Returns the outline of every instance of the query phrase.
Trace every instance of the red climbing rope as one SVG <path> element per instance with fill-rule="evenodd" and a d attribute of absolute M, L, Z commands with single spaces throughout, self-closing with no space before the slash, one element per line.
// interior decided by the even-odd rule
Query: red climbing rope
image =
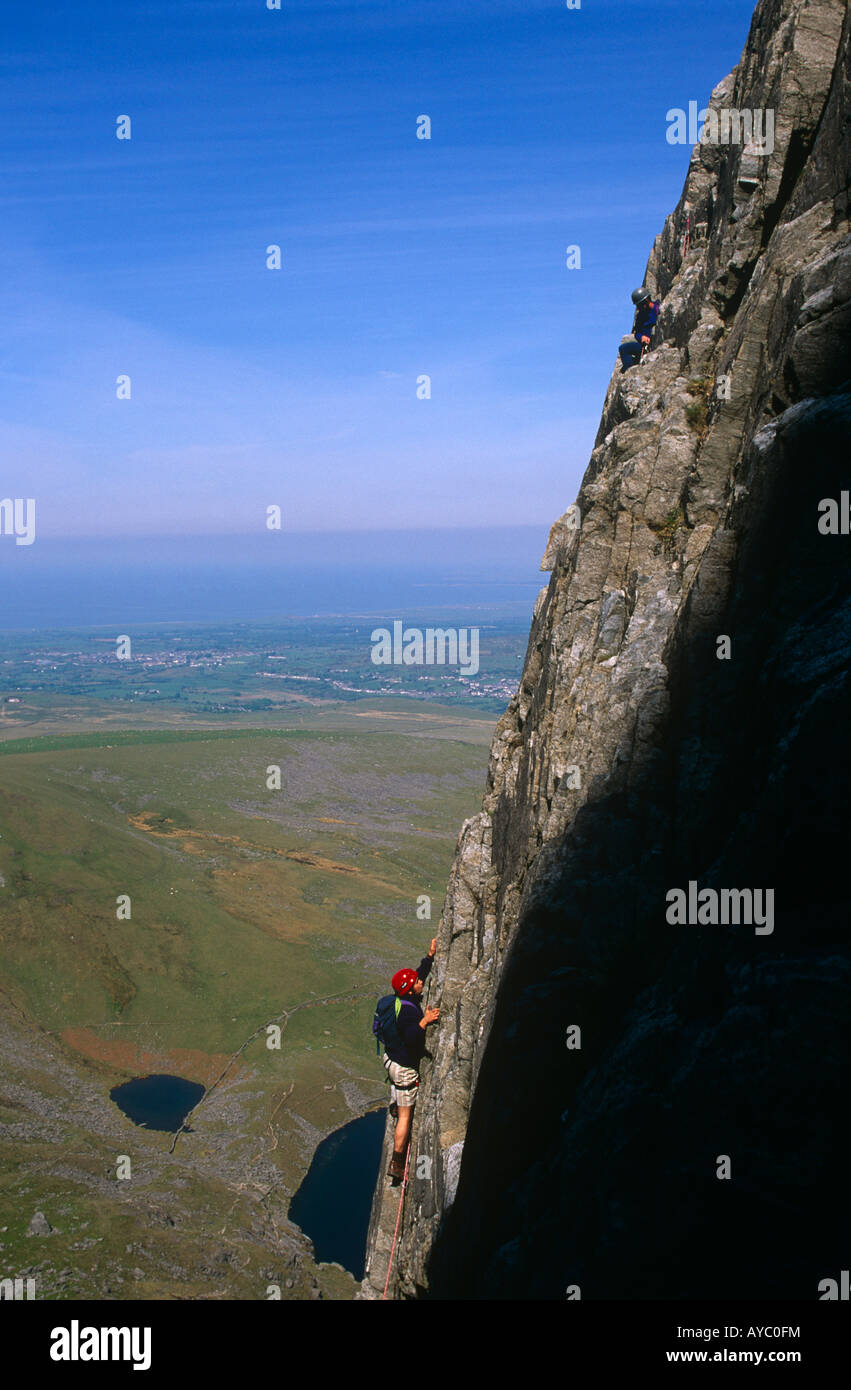
<path fill-rule="evenodd" d="M 409 1141 L 407 1150 L 405 1168 L 393 1239 L 388 1267 L 387 1276 L 382 1297 L 382 1301 L 386 1299 L 389 1283 L 401 1215 L 403 1201 L 407 1185 L 408 1173 L 411 1145 Z"/>

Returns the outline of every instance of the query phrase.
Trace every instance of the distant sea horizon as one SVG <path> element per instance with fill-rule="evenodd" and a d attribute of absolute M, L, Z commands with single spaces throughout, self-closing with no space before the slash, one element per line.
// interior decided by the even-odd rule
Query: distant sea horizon
<path fill-rule="evenodd" d="M 436 619 L 480 609 L 504 618 L 530 616 L 536 595 L 548 578 L 538 570 L 547 537 L 547 525 L 518 527 L 336 532 L 263 532 L 258 535 L 39 538 L 30 546 L 16 546 L 12 537 L 0 537 L 0 630 L 19 631 L 166 623 L 269 622 L 291 618 L 385 615 L 401 618 L 432 613 Z"/>

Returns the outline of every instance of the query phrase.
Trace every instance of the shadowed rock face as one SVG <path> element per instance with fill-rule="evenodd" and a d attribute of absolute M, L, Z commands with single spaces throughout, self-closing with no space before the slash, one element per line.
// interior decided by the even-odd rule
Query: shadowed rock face
<path fill-rule="evenodd" d="M 414 1178 L 407 1194 L 388 1297 L 562 1298 L 571 1284 L 586 1298 L 818 1298 L 818 1282 L 847 1264 L 841 1151 L 835 1130 L 844 1102 L 848 959 L 846 883 L 851 537 L 822 533 L 820 503 L 851 489 L 851 301 L 849 17 L 843 0 L 771 0 L 758 4 L 740 66 L 714 90 L 711 107 L 775 111 L 774 153 L 759 157 L 737 145 L 695 147 L 682 199 L 653 246 L 644 281 L 663 299 L 660 346 L 626 376 L 614 373 L 575 513 L 554 524 L 543 565 L 553 573 L 536 606 L 521 686 L 495 731 L 483 811 L 463 826 L 447 892 L 428 1002 L 442 1007 L 418 1102 L 413 1145 L 430 1177 Z M 666 894 L 693 882 L 700 888 L 773 890 L 773 926 L 668 923 Z M 382 1292 L 399 1195 L 384 1188 L 384 1158 L 373 1210 L 363 1297 Z M 569 1026 L 581 1029 L 581 1047 L 565 1046 Z M 717 1178 L 720 1156 L 729 1156 L 730 1179 Z M 686 259 L 682 239 L 688 213 L 693 231 Z"/>

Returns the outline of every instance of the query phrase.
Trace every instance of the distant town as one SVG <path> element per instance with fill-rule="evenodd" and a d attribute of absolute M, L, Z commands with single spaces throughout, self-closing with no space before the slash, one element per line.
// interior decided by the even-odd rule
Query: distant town
<path fill-rule="evenodd" d="M 527 617 L 487 622 L 477 613 L 480 636 L 479 670 L 472 676 L 457 665 L 376 666 L 371 657 L 369 621 L 354 624 L 341 618 L 319 618 L 270 624 L 197 627 L 160 625 L 107 635 L 102 629 L 44 633 L 16 632 L 3 634 L 0 661 L 0 719 L 7 733 L 11 723 L 27 724 L 36 706 L 49 696 L 77 697 L 128 704 L 173 704 L 186 712 L 226 713 L 280 709 L 303 702 L 352 701 L 385 697 L 466 705 L 488 713 L 500 713 L 516 692 L 528 633 Z"/>

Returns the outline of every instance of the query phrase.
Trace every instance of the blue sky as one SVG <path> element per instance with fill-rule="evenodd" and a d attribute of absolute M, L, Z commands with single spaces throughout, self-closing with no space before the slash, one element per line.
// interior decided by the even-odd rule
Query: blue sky
<path fill-rule="evenodd" d="M 718 0 L 709 7 L 671 0 L 584 0 L 577 11 L 556 0 L 288 0 L 271 13 L 263 0 L 176 0 L 126 5 L 80 0 L 80 4 L 7 8 L 0 102 L 2 317 L 0 352 L 0 496 L 36 497 L 39 536 L 250 534 L 262 526 L 268 504 L 281 505 L 285 531 L 547 525 L 572 502 L 588 458 L 617 344 L 631 322 L 630 290 L 640 281 L 652 240 L 679 196 L 690 150 L 666 143 L 666 109 L 701 102 L 739 58 L 751 17 L 750 0 Z M 566 245 L 581 246 L 582 270 L 565 269 Z M 116 400 L 116 376 L 131 375 L 132 400 Z M 266 269 L 265 248 L 281 245 L 283 269 Z M 116 140 L 116 117 L 131 115 L 132 140 Z M 431 376 L 432 399 L 416 399 L 416 378 Z M 432 140 L 416 139 L 416 117 L 432 120 Z"/>

